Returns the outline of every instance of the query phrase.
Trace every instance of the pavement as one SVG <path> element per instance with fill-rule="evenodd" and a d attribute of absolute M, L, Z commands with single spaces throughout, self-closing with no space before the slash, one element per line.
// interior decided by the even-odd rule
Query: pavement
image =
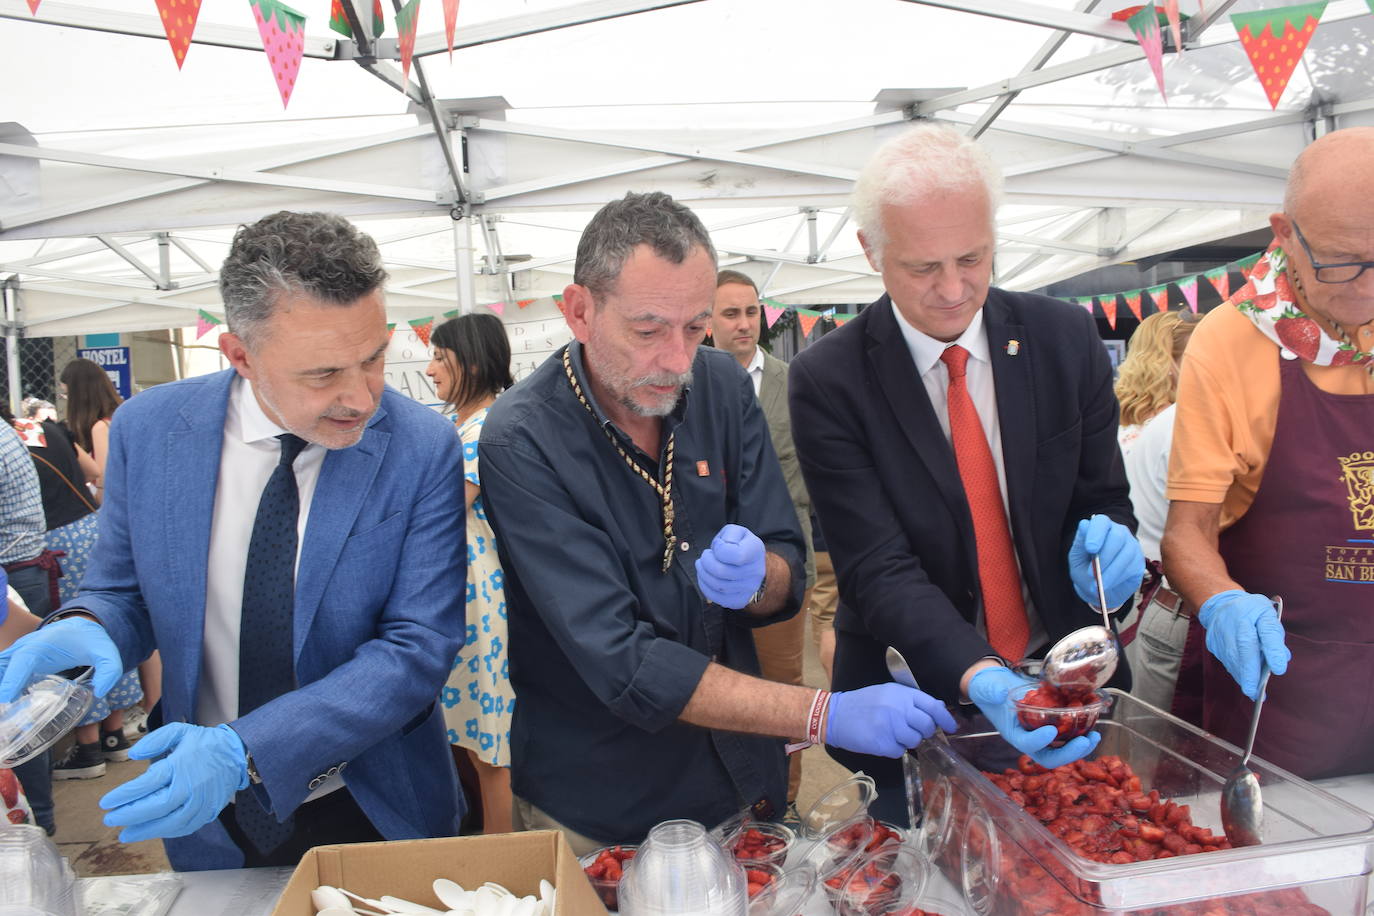
<path fill-rule="evenodd" d="M 105 775 L 96 779 L 55 781 L 53 785 L 57 831 L 54 840 L 79 877 L 161 872 L 171 870 L 160 842 L 156 840 L 124 845 L 118 841 L 118 829 L 104 826 L 98 800 L 107 792 L 140 774 L 148 764 L 143 761 L 108 763 Z M 821 746 L 803 750 L 802 778 L 797 801 L 799 810 L 804 813 L 822 793 L 851 775 L 850 771 L 833 761 Z M 824 687 L 827 683 L 812 640 L 809 620 L 803 679 L 808 686 Z M 60 744 L 55 756 L 59 758 L 66 748 Z"/>

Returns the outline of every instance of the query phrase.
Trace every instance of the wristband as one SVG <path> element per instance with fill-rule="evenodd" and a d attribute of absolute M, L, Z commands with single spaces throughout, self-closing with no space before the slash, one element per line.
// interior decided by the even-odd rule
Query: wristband
<path fill-rule="evenodd" d="M 817 690 L 812 702 L 808 715 L 806 735 L 804 740 L 786 745 L 785 750 L 788 755 L 812 746 L 823 744 L 830 697 L 830 692 L 823 690 Z"/>

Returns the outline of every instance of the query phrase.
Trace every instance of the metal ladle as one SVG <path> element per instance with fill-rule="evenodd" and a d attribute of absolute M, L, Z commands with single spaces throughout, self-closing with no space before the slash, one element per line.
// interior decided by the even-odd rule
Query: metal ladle
<path fill-rule="evenodd" d="M 1111 629 L 1098 556 L 1093 556 L 1091 563 L 1103 618 L 1103 626 L 1089 626 L 1073 631 L 1056 642 L 1046 655 L 1041 674 L 1043 679 L 1064 693 L 1079 696 L 1089 694 L 1109 681 L 1117 667 L 1120 654 L 1119 642 Z"/>
<path fill-rule="evenodd" d="M 1266 688 L 1271 672 L 1261 653 L 1261 674 L 1259 682 L 1259 698 L 1255 701 L 1248 735 L 1243 755 L 1237 767 L 1232 771 L 1222 789 L 1220 800 L 1222 826 L 1226 837 L 1234 847 L 1259 845 L 1263 816 L 1263 806 L 1258 777 L 1248 766 L 1255 740 Z M 1281 620 L 1283 609 L 1282 597 L 1274 597 L 1273 601 L 1277 616 Z"/>
<path fill-rule="evenodd" d="M 922 815 L 920 792 L 920 780 L 918 763 L 913 750 L 909 750 L 902 756 L 904 784 L 906 795 L 909 825 L 913 830 L 920 823 Z M 885 662 L 890 675 L 895 682 L 919 691 L 919 686 L 906 660 L 895 647 L 889 646 L 886 651 Z M 943 730 L 937 726 L 935 733 L 937 740 L 948 743 L 948 739 Z"/>

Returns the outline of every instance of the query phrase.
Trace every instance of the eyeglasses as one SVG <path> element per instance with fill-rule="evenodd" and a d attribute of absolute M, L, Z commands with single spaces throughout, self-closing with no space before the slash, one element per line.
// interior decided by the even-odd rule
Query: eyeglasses
<path fill-rule="evenodd" d="M 1354 282 L 1365 270 L 1374 268 L 1374 261 L 1363 261 L 1323 264 L 1315 259 L 1309 244 L 1295 221 L 1291 224 L 1311 264 L 1317 281 L 1330 284 L 1340 284 Z"/>

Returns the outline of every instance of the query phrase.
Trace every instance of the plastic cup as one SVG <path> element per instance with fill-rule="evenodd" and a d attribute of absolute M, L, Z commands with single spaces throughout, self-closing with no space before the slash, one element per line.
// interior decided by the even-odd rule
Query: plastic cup
<path fill-rule="evenodd" d="M 701 824 L 688 820 L 669 820 L 652 827 L 631 863 L 619 887 L 619 913 L 633 916 L 745 916 L 748 904 L 745 874 L 740 864 L 710 836 Z"/>

